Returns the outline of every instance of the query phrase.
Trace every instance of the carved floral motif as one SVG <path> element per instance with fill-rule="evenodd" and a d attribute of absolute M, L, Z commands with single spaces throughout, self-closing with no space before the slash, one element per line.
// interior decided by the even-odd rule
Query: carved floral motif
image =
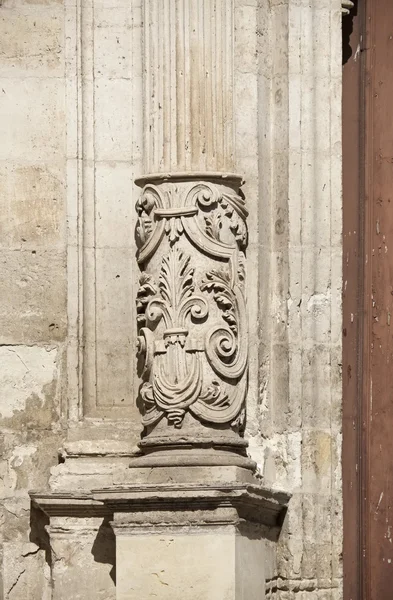
<path fill-rule="evenodd" d="M 203 181 L 195 183 L 180 182 L 146 185 L 137 206 L 138 220 L 136 235 L 139 249 L 138 260 L 143 269 L 137 299 L 137 310 L 139 331 L 138 348 L 140 358 L 144 364 L 143 381 L 140 392 L 144 407 L 143 424 L 148 427 L 153 425 L 165 416 L 169 423 L 180 429 L 187 411 L 205 422 L 226 424 L 240 430 L 243 418 L 247 381 L 248 340 L 244 284 L 244 253 L 247 243 L 246 210 L 244 200 L 229 187 Z M 153 256 L 156 264 L 160 251 L 164 252 L 158 267 L 151 267 Z M 202 266 L 207 264 L 212 268 L 202 270 Z"/>

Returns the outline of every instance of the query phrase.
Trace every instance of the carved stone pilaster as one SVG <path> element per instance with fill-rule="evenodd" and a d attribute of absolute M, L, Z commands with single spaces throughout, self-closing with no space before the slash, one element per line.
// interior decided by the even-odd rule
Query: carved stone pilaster
<path fill-rule="evenodd" d="M 136 182 L 144 188 L 137 204 L 138 220 L 136 230 L 139 266 L 142 270 L 137 300 L 139 370 L 142 380 L 140 395 L 144 433 L 141 447 L 146 449 L 158 446 L 181 445 L 224 447 L 244 451 L 245 443 L 241 436 L 244 426 L 248 363 L 248 331 L 245 290 L 247 231 L 247 209 L 240 191 L 241 177 L 217 173 L 191 174 L 168 176 L 148 176 Z"/>

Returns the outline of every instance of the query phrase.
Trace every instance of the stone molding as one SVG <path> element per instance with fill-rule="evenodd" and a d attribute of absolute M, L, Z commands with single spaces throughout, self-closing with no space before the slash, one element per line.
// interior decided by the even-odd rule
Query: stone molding
<path fill-rule="evenodd" d="M 238 525 L 243 522 L 259 525 L 265 528 L 264 535 L 273 540 L 277 539 L 286 512 L 289 496 L 284 493 L 265 489 L 256 482 L 252 483 L 243 482 L 213 483 L 136 484 L 125 487 L 113 487 L 101 490 L 94 490 L 89 494 L 55 493 L 50 494 L 31 492 L 31 498 L 34 505 L 39 508 L 52 520 L 59 517 L 112 518 L 112 526 L 116 534 L 137 534 L 144 530 L 147 534 L 158 527 L 193 527 L 222 525 L 227 524 Z"/>

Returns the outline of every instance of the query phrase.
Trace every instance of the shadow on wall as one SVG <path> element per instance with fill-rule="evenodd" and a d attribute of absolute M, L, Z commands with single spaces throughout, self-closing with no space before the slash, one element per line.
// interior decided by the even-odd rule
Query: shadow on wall
<path fill-rule="evenodd" d="M 115 585 L 116 583 L 116 540 L 114 532 L 110 525 L 110 521 L 108 517 L 104 518 L 102 523 L 98 530 L 97 535 L 92 547 L 92 554 L 96 563 L 108 564 L 112 566 L 109 574 Z"/>
<path fill-rule="evenodd" d="M 116 584 L 116 540 L 115 535 L 110 525 L 110 517 L 104 517 L 99 528 L 91 549 L 91 553 L 95 562 L 112 566 L 109 575 L 115 586 Z M 50 540 L 47 528 L 49 525 L 49 517 L 42 511 L 32 504 L 30 511 L 30 541 L 36 545 L 45 552 L 45 559 L 52 573 L 54 557 L 52 555 Z"/>
<path fill-rule="evenodd" d="M 39 548 L 45 552 L 45 559 L 50 568 L 52 563 L 49 535 L 47 531 L 47 526 L 49 526 L 49 517 L 42 511 L 31 503 L 30 512 L 30 534 L 29 538 L 32 543 L 36 544 Z"/>

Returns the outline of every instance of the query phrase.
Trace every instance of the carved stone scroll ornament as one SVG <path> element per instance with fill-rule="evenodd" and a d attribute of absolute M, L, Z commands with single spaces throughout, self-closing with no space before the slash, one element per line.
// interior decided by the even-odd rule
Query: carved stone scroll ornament
<path fill-rule="evenodd" d="M 229 430 L 238 434 L 242 432 L 247 389 L 248 337 L 245 295 L 245 252 L 247 244 L 247 212 L 244 201 L 239 192 L 240 178 L 209 175 L 205 180 L 190 181 L 184 176 L 146 181 L 137 204 L 138 220 L 136 230 L 139 264 L 142 271 L 137 299 L 138 331 L 138 350 L 142 381 L 140 392 L 142 402 L 143 424 L 148 438 L 157 427 L 163 436 L 168 426 L 171 430 L 194 431 L 197 423 L 204 425 L 204 434 L 212 427 L 221 431 Z"/>
<path fill-rule="evenodd" d="M 342 14 L 345 15 L 349 14 L 351 10 L 354 6 L 354 3 L 350 0 L 342 0 L 342 4 L 341 2 L 342 8 Z"/>

